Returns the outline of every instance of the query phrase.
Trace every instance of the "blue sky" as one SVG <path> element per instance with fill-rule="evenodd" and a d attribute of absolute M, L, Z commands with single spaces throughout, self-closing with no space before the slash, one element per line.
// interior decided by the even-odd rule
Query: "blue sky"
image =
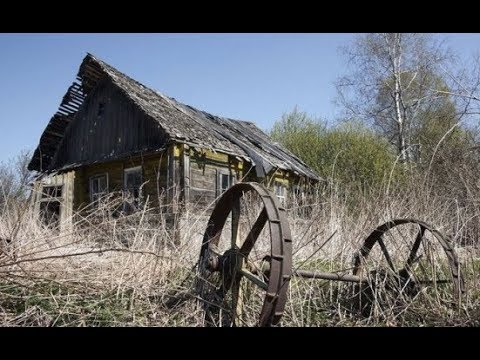
<path fill-rule="evenodd" d="M 24 149 L 34 149 L 51 116 L 55 113 L 66 90 L 73 81 L 84 56 L 90 52 L 140 82 L 180 101 L 214 114 L 253 121 L 262 129 L 268 130 L 283 113 L 291 110 L 296 104 L 302 110 L 332 122 L 341 114 L 333 103 L 336 94 L 333 82 L 346 71 L 346 63 L 338 50 L 340 46 L 348 45 L 356 34 L 0 34 L 0 162 L 12 157 Z M 480 34 L 439 34 L 461 57 L 466 58 L 480 49 Z"/>

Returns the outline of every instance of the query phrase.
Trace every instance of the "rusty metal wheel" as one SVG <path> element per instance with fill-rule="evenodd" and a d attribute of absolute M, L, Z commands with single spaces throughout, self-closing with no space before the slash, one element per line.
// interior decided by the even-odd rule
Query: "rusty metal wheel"
<path fill-rule="evenodd" d="M 413 219 L 397 219 L 388 222 L 376 228 L 366 239 L 362 247 L 355 256 L 353 274 L 368 280 L 361 286 L 366 286 L 371 297 L 377 301 L 385 302 L 387 292 L 390 300 L 389 305 L 397 307 L 399 303 L 406 304 L 411 304 L 413 299 L 419 299 L 423 298 L 430 302 L 434 299 L 443 304 L 457 304 L 464 289 L 464 281 L 460 269 L 459 261 L 451 243 L 438 231 L 424 222 Z"/>
<path fill-rule="evenodd" d="M 292 260 L 292 249 L 290 229 L 283 208 L 279 206 L 277 198 L 262 185 L 255 183 L 238 183 L 225 192 L 219 200 L 210 217 L 204 236 L 199 261 L 196 290 L 200 305 L 204 312 L 205 326 L 270 326 L 278 324 L 283 314 L 287 296 L 288 284 L 291 276 Z"/>

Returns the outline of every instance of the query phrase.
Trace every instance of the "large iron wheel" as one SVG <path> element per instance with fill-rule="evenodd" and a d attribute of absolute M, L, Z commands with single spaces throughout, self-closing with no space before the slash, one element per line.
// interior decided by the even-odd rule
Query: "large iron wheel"
<path fill-rule="evenodd" d="M 204 235 L 199 261 L 196 289 L 200 304 L 204 312 L 205 326 L 270 326 L 278 324 L 283 314 L 287 296 L 288 284 L 291 276 L 292 260 L 292 249 L 290 229 L 283 208 L 279 206 L 277 198 L 262 185 L 255 183 L 240 183 L 233 186 L 222 195 L 212 213 Z"/>
<path fill-rule="evenodd" d="M 365 304 L 371 312 L 371 301 L 394 307 L 411 303 L 415 299 L 427 295 L 429 300 L 437 300 L 441 303 L 450 305 L 458 303 L 464 290 L 464 282 L 460 269 L 458 258 L 451 243 L 438 231 L 424 222 L 413 219 L 396 219 L 388 222 L 376 228 L 366 239 L 361 249 L 354 257 L 354 267 L 353 274 L 366 279 L 362 286 L 370 298 Z"/>

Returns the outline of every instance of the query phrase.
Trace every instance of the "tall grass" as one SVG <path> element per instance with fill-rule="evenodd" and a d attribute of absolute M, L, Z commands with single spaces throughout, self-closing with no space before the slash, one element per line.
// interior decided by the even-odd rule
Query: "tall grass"
<path fill-rule="evenodd" d="M 203 326 L 203 311 L 194 299 L 186 297 L 186 301 L 172 301 L 176 294 L 191 292 L 196 275 L 195 267 L 210 210 L 188 208 L 180 214 L 179 239 L 172 232 L 163 211 L 146 207 L 130 215 L 120 214 L 113 217 L 109 209 L 118 207 L 115 198 L 90 211 L 74 215 L 73 226 L 61 232 L 44 227 L 38 220 L 29 204 L 10 201 L 0 217 L 0 326 Z M 358 289 L 351 284 L 294 278 L 290 283 L 287 306 L 282 322 L 282 326 L 333 326 L 480 325 L 480 258 L 477 247 L 479 215 L 476 204 L 460 204 L 447 196 L 434 195 L 429 189 L 416 182 L 398 189 L 386 183 L 369 192 L 331 186 L 327 189 L 320 189 L 309 207 L 308 216 L 298 216 L 302 212 L 294 200 L 287 210 L 293 237 L 294 268 L 318 269 L 322 271 L 351 273 L 353 256 L 364 240 L 375 227 L 393 218 L 417 218 L 431 224 L 451 238 L 459 255 L 466 280 L 466 293 L 458 307 L 431 296 L 406 304 L 399 310 L 395 303 L 377 301 L 367 314 L 357 311 Z M 391 247 L 393 254 L 401 260 L 407 250 Z M 471 199 L 480 199 L 477 192 Z M 388 246 L 397 242 L 393 238 Z"/>

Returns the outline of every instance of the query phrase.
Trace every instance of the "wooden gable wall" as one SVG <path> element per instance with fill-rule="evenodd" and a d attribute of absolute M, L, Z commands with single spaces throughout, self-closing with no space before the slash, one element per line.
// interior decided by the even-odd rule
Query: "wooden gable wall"
<path fill-rule="evenodd" d="M 156 122 L 147 116 L 115 85 L 107 79 L 103 79 L 89 95 L 68 128 L 53 160 L 52 169 L 58 169 L 67 164 L 97 161 L 116 158 L 133 153 L 143 152 L 158 149 L 165 145 L 166 139 L 164 132 Z"/>

